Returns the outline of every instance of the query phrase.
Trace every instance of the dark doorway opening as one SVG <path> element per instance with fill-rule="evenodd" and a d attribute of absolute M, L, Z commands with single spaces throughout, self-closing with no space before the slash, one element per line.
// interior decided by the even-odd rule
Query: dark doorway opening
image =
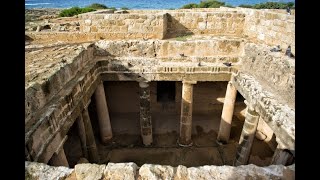
<path fill-rule="evenodd" d="M 157 82 L 157 102 L 164 102 L 162 103 L 170 102 L 174 102 L 175 100 L 175 94 L 176 90 L 175 83 L 174 81 L 166 81 L 162 82 Z"/>

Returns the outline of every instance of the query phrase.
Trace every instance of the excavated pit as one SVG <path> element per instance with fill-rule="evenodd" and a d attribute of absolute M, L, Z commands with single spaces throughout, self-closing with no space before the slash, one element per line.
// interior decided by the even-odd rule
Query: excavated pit
<path fill-rule="evenodd" d="M 119 172 L 130 169 L 134 174 L 133 178 L 143 177 L 146 169 L 158 173 L 157 169 L 175 168 L 174 173 L 181 179 L 177 169 L 187 168 L 188 179 L 192 179 L 193 170 L 198 170 L 195 174 L 199 176 L 204 168 L 226 168 L 241 172 L 243 168 L 249 172 L 254 169 L 253 177 L 261 172 L 264 178 L 292 176 L 290 168 L 294 168 L 295 120 L 294 97 L 295 67 L 294 58 L 286 56 L 284 49 L 276 53 L 269 50 L 279 43 L 283 49 L 290 44 L 294 54 L 294 45 L 293 36 L 294 18 L 282 13 L 235 8 L 237 9 L 181 11 L 145 11 L 133 11 L 128 14 L 118 14 L 90 13 L 65 20 L 70 20 L 69 31 L 63 32 L 54 31 L 56 24 L 45 25 L 41 29 L 52 28 L 38 33 L 28 32 L 26 42 L 26 118 L 25 122 L 26 136 L 26 161 L 40 162 L 53 166 L 68 166 L 75 169 L 62 171 L 77 174 L 77 180 L 81 168 L 96 168 L 94 164 L 81 164 L 86 163 L 99 164 L 102 169 L 115 166 L 122 168 Z M 224 109 L 224 103 L 230 103 L 230 98 L 227 92 L 230 82 L 236 90 L 236 96 L 230 129 L 230 136 L 227 143 L 217 141 Z M 246 114 L 248 107 L 258 115 L 257 129 L 254 133 L 252 146 L 248 153 L 243 142 L 250 129 Z M 108 118 L 103 119 L 111 125 L 101 123 L 97 106 L 101 98 L 105 98 Z M 244 164 L 252 164 L 257 166 L 246 165 L 230 167 L 242 158 L 243 153 L 250 156 Z M 180 139 L 188 136 L 190 131 L 192 144 L 181 144 Z M 111 126 L 112 137 L 105 141 L 102 137 L 108 129 Z M 112 170 L 101 171 L 104 177 L 109 177 Z M 98 155 L 91 155 L 92 148 L 96 148 Z M 27 169 L 38 165 L 27 162 Z M 280 174 L 274 173 L 272 168 L 280 168 Z M 99 88 L 104 90 L 104 94 L 97 95 Z M 271 22 L 276 28 L 266 29 Z M 192 125 L 182 130 L 189 122 L 191 118 Z M 188 93 L 192 95 L 193 101 L 188 100 Z M 148 28 L 150 23 L 155 25 L 153 29 Z M 80 121 L 85 125 L 82 130 Z M 91 144 L 84 145 L 84 140 Z M 192 92 L 186 89 L 191 86 Z M 197 19 L 196 23 L 189 19 Z M 132 21 L 138 24 L 132 26 Z M 278 38 L 280 33 L 284 38 Z M 291 31 L 285 33 L 286 28 Z M 92 136 L 85 136 L 91 132 Z"/>
<path fill-rule="evenodd" d="M 193 146 L 188 148 L 181 147 L 176 143 L 179 136 L 179 126 L 182 82 L 160 81 L 150 83 L 151 93 L 151 109 L 153 128 L 153 142 L 151 146 L 145 147 L 142 141 L 140 133 L 139 110 L 139 86 L 137 82 L 113 81 L 104 83 L 113 133 L 113 137 L 108 144 L 103 144 L 100 139 L 95 100 L 93 97 L 88 108 L 98 150 L 100 157 L 100 164 L 115 163 L 133 162 L 140 166 L 144 164 L 155 164 L 175 166 L 182 165 L 189 167 L 193 167 L 207 165 L 233 165 L 233 161 L 235 157 L 236 148 L 241 132 L 244 120 L 243 113 L 246 107 L 243 102 L 244 98 L 238 94 L 233 118 L 229 144 L 225 145 L 218 145 L 216 141 L 221 119 L 221 113 L 227 82 L 199 82 L 194 88 L 194 102 L 192 132 Z M 70 167 L 74 167 L 82 156 L 81 145 L 76 124 L 74 124 L 70 129 L 67 135 L 68 139 L 65 144 L 64 148 Z M 261 166 L 269 165 L 274 151 L 269 147 L 268 143 L 255 138 L 249 163 Z M 163 97 L 175 95 L 173 98 Z M 165 90 L 160 87 L 165 86 Z"/>

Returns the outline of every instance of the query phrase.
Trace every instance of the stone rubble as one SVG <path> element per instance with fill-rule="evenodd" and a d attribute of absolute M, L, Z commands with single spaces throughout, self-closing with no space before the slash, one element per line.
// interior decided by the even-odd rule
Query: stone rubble
<path fill-rule="evenodd" d="M 178 167 L 174 167 L 163 165 L 144 164 L 140 168 L 134 163 L 109 163 L 106 165 L 88 164 L 77 164 L 74 169 L 63 167 L 57 167 L 49 166 L 43 163 L 31 162 L 25 161 L 25 176 L 27 180 L 50 180 L 57 179 L 61 180 L 65 179 L 74 180 L 83 180 L 87 179 L 94 180 L 134 180 L 132 179 L 141 180 L 195 180 L 193 179 L 202 180 L 207 180 L 211 179 L 218 180 L 245 180 L 249 179 L 276 180 L 280 179 L 285 180 L 290 180 L 295 179 L 295 165 L 288 166 L 278 165 L 272 165 L 265 167 L 259 167 L 252 164 L 235 167 L 229 166 L 208 166 L 192 167 L 188 168 L 184 166 L 180 165 Z"/>

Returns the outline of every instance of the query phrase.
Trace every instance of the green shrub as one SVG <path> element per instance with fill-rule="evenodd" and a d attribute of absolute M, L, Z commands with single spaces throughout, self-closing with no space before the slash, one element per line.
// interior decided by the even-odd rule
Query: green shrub
<path fill-rule="evenodd" d="M 225 6 L 226 7 L 233 8 L 235 7 L 229 4 L 227 4 L 223 6 Z"/>
<path fill-rule="evenodd" d="M 290 7 L 292 9 L 296 8 L 295 7 L 295 3 L 293 2 L 284 3 L 278 2 L 264 2 L 266 3 L 262 3 L 253 5 L 243 4 L 239 5 L 239 7 L 247 8 L 262 9 L 285 9 L 288 7 Z M 224 2 L 217 0 L 204 0 L 197 4 L 193 3 L 187 4 L 181 7 L 181 9 L 201 8 L 218 8 L 222 6 L 228 7 L 232 8 L 234 6 L 229 5 Z"/>
<path fill-rule="evenodd" d="M 122 7 L 119 9 L 124 10 L 128 10 L 130 9 L 126 7 Z"/>
<path fill-rule="evenodd" d="M 198 6 L 198 4 L 192 3 L 188 4 L 187 4 L 183 6 L 182 5 L 182 9 L 188 9 L 197 8 Z"/>
<path fill-rule="evenodd" d="M 95 10 L 100 9 L 107 9 L 108 7 L 107 6 L 103 4 L 94 3 L 86 7 L 88 8 L 97 9 Z"/>
<path fill-rule="evenodd" d="M 287 5 L 288 7 L 293 8 L 295 7 L 295 3 L 293 2 L 288 2 Z"/>
<path fill-rule="evenodd" d="M 239 7 L 246 8 L 253 8 L 253 6 L 252 5 L 242 4 L 240 5 L 239 6 Z"/>
<path fill-rule="evenodd" d="M 230 5 L 225 5 L 225 2 L 223 2 L 216 0 L 206 0 L 202 1 L 198 4 L 193 3 L 187 4 L 181 7 L 183 8 L 180 9 L 184 9 L 199 8 L 219 8 L 220 6 L 233 7 Z"/>
<path fill-rule="evenodd" d="M 206 1 L 201 1 L 199 5 L 197 6 L 200 8 L 219 8 L 220 6 L 224 6 L 225 4 L 225 2 L 221 2 L 217 0 L 204 0 Z"/>
<path fill-rule="evenodd" d="M 94 11 L 96 10 L 91 8 L 87 8 L 71 7 L 73 8 L 63 10 L 60 12 L 59 17 L 72 17 L 72 16 L 80 14 L 89 12 Z"/>
<path fill-rule="evenodd" d="M 265 2 L 267 3 L 262 3 L 253 5 L 253 8 L 256 9 L 287 9 L 285 8 L 290 7 L 290 9 L 293 5 L 294 7 L 294 3 L 291 2 L 287 3 L 271 2 Z"/>
<path fill-rule="evenodd" d="M 110 7 L 107 9 L 111 9 L 115 11 L 118 10 L 114 7 Z"/>

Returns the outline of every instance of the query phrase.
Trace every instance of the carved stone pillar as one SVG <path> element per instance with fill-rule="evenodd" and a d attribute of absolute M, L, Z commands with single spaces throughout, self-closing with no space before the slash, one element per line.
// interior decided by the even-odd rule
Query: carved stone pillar
<path fill-rule="evenodd" d="M 245 121 L 243 127 L 236 153 L 236 158 L 234 162 L 234 166 L 245 165 L 247 164 L 251 151 L 251 149 L 255 135 L 258 123 L 259 118 L 259 114 L 254 110 L 254 108 L 245 101 L 248 107 L 246 113 Z"/>
<path fill-rule="evenodd" d="M 88 105 L 83 109 L 82 116 L 85 128 L 86 136 L 87 152 L 88 150 L 89 161 L 95 163 L 99 163 L 100 159 L 99 160 L 99 156 L 96 145 L 93 131 L 90 118 L 89 115 L 87 107 Z"/>
<path fill-rule="evenodd" d="M 147 146 L 149 145 L 153 142 L 152 131 L 152 124 L 150 106 L 150 88 L 148 83 L 144 82 L 140 82 L 139 84 L 140 88 L 140 120 L 141 134 L 143 142 L 143 144 Z"/>
<path fill-rule="evenodd" d="M 83 156 L 87 159 L 88 159 L 88 156 L 89 158 L 87 149 L 86 134 L 85 127 L 82 116 L 81 114 L 77 119 L 76 124 L 77 122 L 78 134 L 80 139 L 81 145 Z"/>
<path fill-rule="evenodd" d="M 193 85 L 197 83 L 194 81 L 183 81 L 182 92 L 181 110 L 180 121 L 180 135 L 178 140 L 178 144 L 181 146 L 185 147 L 186 146 L 192 146 L 192 142 L 193 143 L 191 138 L 192 132 L 192 114 L 193 94 Z"/>
<path fill-rule="evenodd" d="M 97 87 L 97 88 L 94 94 L 96 103 L 96 107 L 97 111 L 99 125 L 100 131 L 101 140 L 103 143 L 107 143 L 112 137 L 112 132 L 110 120 L 107 103 L 105 95 L 105 92 L 103 82 L 101 82 Z"/>
<path fill-rule="evenodd" d="M 228 143 L 229 138 L 230 136 L 231 126 L 234 109 L 237 92 L 236 88 L 232 85 L 231 81 L 229 81 L 227 87 L 225 98 L 222 111 L 221 120 L 220 124 L 219 131 L 217 138 L 218 143 L 222 143 L 224 144 Z"/>

